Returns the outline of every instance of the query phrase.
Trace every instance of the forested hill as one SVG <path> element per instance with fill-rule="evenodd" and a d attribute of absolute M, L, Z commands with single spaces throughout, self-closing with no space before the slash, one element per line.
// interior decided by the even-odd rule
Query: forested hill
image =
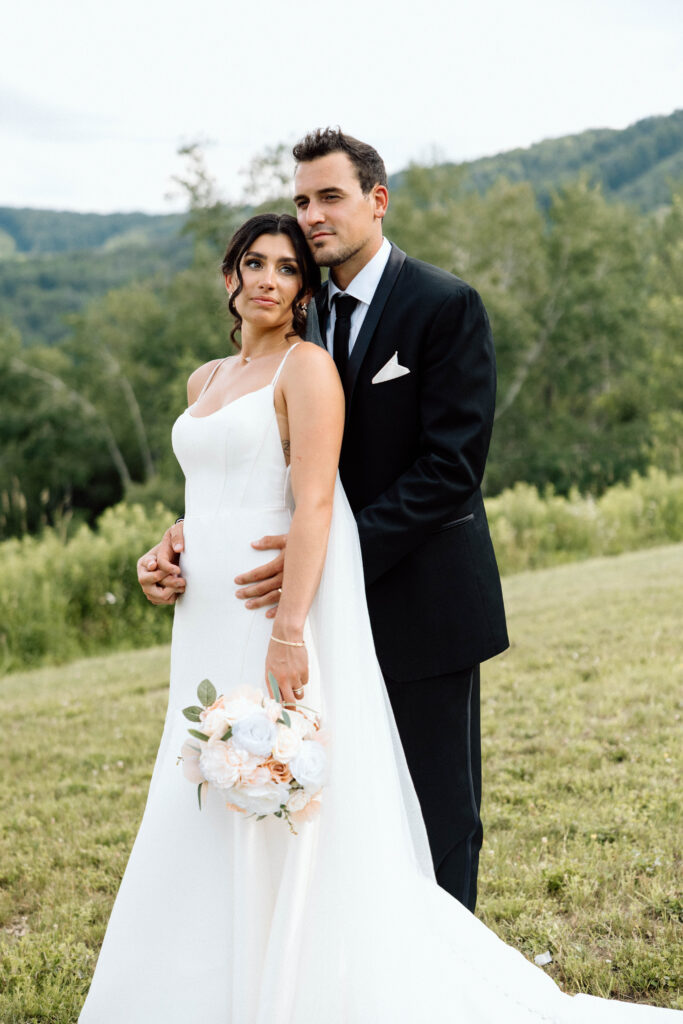
<path fill-rule="evenodd" d="M 666 116 L 654 116 L 639 121 L 623 130 L 593 129 L 578 134 L 543 141 L 524 149 L 517 149 L 466 163 L 444 165 L 463 174 L 464 181 L 483 193 L 502 175 L 512 182 L 527 181 L 531 183 L 542 202 L 546 201 L 551 190 L 584 174 L 592 184 L 601 183 L 606 197 L 636 204 L 644 213 L 670 203 L 671 184 L 683 182 L 683 109 Z M 401 172 L 392 178 L 391 184 L 400 185 L 402 177 Z"/>
<path fill-rule="evenodd" d="M 634 203 L 644 212 L 670 202 L 671 184 L 683 180 L 683 109 L 669 115 L 648 117 L 622 130 L 593 129 L 574 135 L 543 141 L 525 149 L 517 149 L 466 163 L 445 165 L 460 170 L 478 191 L 485 192 L 501 175 L 512 181 L 530 181 L 541 198 L 560 185 L 586 173 L 592 183 L 601 182 L 607 197 Z M 94 214 L 0 207 L 0 259 L 25 254 L 74 252 L 93 249 L 105 252 L 133 248 L 156 247 L 176 236 L 184 220 L 181 214 L 149 215 L 141 213 Z M 395 187 L 401 184 L 403 171 L 390 178 Z"/>
<path fill-rule="evenodd" d="M 177 235 L 185 217 L 179 214 L 153 216 L 142 213 L 128 213 L 96 214 L 22 208 L 0 207 L 0 258 L 18 254 L 53 253 L 100 249 L 109 250 L 154 245 Z"/>

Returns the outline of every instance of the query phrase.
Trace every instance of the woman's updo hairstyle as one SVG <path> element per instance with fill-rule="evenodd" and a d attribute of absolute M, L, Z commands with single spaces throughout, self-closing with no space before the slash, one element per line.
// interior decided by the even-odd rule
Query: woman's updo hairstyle
<path fill-rule="evenodd" d="M 229 309 L 236 322 L 230 335 L 232 341 L 239 350 L 241 346 L 235 335 L 241 330 L 242 321 L 235 305 L 235 300 L 241 292 L 243 284 L 240 266 L 243 255 L 250 250 L 254 241 L 262 235 L 286 235 L 291 241 L 302 278 L 302 285 L 293 302 L 293 329 L 287 336 L 296 335 L 304 337 L 307 316 L 301 307 L 301 300 L 308 293 L 314 293 L 319 289 L 321 282 L 320 271 L 311 254 L 303 233 L 294 217 L 287 214 L 263 213 L 250 218 L 236 231 L 227 247 L 221 266 L 223 275 L 233 274 L 237 277 L 238 285 L 232 293 L 229 300 Z"/>

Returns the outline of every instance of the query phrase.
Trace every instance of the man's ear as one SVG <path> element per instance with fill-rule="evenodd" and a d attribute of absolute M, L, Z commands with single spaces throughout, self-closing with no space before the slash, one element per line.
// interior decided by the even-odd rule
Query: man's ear
<path fill-rule="evenodd" d="M 374 214 L 376 219 L 382 220 L 386 214 L 389 200 L 388 190 L 384 185 L 374 185 L 372 198 L 374 206 Z"/>

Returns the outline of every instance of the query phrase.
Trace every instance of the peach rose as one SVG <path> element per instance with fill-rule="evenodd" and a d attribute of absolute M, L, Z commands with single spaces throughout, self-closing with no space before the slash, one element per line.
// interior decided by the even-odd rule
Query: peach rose
<path fill-rule="evenodd" d="M 216 737 L 220 739 L 227 731 L 231 724 L 223 704 L 223 696 L 214 705 L 200 713 L 201 723 L 199 727 L 202 732 L 211 737 Z"/>
<path fill-rule="evenodd" d="M 277 761 L 271 757 L 264 764 L 270 773 L 271 777 L 273 781 L 287 783 L 291 781 L 292 775 L 287 765 Z"/>

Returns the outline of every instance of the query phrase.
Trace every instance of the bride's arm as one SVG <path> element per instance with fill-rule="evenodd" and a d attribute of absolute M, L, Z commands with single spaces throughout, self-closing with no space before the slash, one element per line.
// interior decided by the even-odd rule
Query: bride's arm
<path fill-rule="evenodd" d="M 286 405 L 289 431 L 291 480 L 295 509 L 288 535 L 281 596 L 271 634 L 281 640 L 297 642 L 302 640 L 305 620 L 319 584 L 325 558 L 344 421 L 344 395 L 334 362 L 324 349 L 304 342 L 290 355 L 281 377 L 282 392 Z M 308 661 L 305 648 L 291 647 L 270 641 L 266 662 L 266 679 L 269 671 L 274 673 L 285 701 L 295 702 L 293 691 L 308 680 Z"/>

